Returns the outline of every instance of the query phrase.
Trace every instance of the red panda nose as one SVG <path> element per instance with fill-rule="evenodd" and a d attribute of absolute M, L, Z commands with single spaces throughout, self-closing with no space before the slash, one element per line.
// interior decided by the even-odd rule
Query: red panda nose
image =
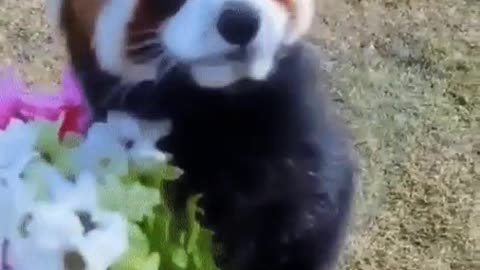
<path fill-rule="evenodd" d="M 225 41 L 233 45 L 246 46 L 255 38 L 260 26 L 260 21 L 259 14 L 253 8 L 242 2 L 231 2 L 226 5 L 221 14 L 217 22 L 217 27 L 218 31 Z"/>

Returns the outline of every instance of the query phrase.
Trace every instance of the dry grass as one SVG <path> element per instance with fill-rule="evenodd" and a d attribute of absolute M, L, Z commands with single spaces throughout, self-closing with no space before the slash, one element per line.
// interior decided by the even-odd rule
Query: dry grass
<path fill-rule="evenodd" d="M 29 0 L 25 1 L 17 0 L 0 0 L 0 68 L 9 65 L 15 65 L 29 81 L 42 84 L 48 84 L 59 79 L 58 71 L 61 66 L 63 60 L 61 47 L 57 45 L 51 35 L 52 30 L 47 27 L 46 17 L 44 14 L 44 4 L 45 0 Z"/>
<path fill-rule="evenodd" d="M 312 36 L 314 41 L 325 48 L 330 58 L 324 65 L 331 70 L 335 99 L 354 132 L 362 159 L 363 189 L 358 204 L 358 217 L 351 239 L 350 251 L 345 259 L 345 269 L 387 270 L 392 269 L 416 269 L 435 270 L 480 269 L 480 1 L 474 0 L 316 0 L 319 5 L 317 20 Z M 0 65 L 15 64 L 32 82 L 43 83 L 59 80 L 58 72 L 64 59 L 49 35 L 50 31 L 45 25 L 42 8 L 42 0 L 0 0 Z"/>

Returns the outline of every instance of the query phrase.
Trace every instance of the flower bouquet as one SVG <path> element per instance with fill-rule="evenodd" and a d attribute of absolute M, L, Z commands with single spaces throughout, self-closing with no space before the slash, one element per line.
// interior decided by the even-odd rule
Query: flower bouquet
<path fill-rule="evenodd" d="M 169 165 L 167 156 L 155 148 L 155 140 L 164 135 L 168 128 L 167 123 L 140 121 L 121 113 L 109 113 L 107 122 L 89 124 L 89 112 L 81 97 L 79 87 L 69 69 L 64 72 L 60 91 L 53 94 L 41 94 L 29 90 L 25 83 L 17 77 L 13 70 L 0 71 L 0 270 L 81 270 L 151 270 L 166 269 L 213 270 L 217 269 L 213 260 L 212 233 L 201 227 L 196 218 L 200 210 L 196 204 L 198 197 L 189 199 L 185 213 L 180 214 L 170 211 L 166 204 L 164 186 L 167 182 L 176 180 L 182 171 Z"/>

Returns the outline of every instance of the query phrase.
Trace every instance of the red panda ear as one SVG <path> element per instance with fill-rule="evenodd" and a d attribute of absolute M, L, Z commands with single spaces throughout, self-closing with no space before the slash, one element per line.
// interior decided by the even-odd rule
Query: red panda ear
<path fill-rule="evenodd" d="M 155 37 L 158 33 L 157 29 L 167 16 L 165 13 L 172 12 L 172 8 L 168 9 L 164 0 L 47 0 L 47 10 L 50 20 L 61 32 L 66 39 L 68 54 L 73 62 L 92 61 L 98 64 L 99 68 L 114 75 L 119 75 L 129 80 L 137 80 L 154 77 L 155 73 L 153 63 L 147 63 L 137 64 L 131 61 L 128 51 L 128 47 Z M 147 30 L 151 31 L 150 36 L 144 35 Z"/>
<path fill-rule="evenodd" d="M 290 28 L 288 32 L 284 42 L 287 44 L 291 44 L 297 41 L 308 32 L 313 21 L 315 12 L 314 0 L 278 0 L 286 4 L 291 15 L 291 19 Z"/>

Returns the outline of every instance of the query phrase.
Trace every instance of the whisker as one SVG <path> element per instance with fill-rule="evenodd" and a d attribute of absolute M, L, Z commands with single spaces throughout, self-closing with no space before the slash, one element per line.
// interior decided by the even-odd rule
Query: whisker
<path fill-rule="evenodd" d="M 128 50 L 137 50 L 137 49 L 149 46 L 158 45 L 156 46 L 161 46 L 161 43 L 157 41 L 153 40 L 146 40 L 146 41 L 129 44 L 126 48 Z"/>
<path fill-rule="evenodd" d="M 138 63 L 143 63 L 156 58 L 164 52 L 164 50 L 162 46 L 157 43 L 152 43 L 144 46 L 131 49 L 128 50 L 127 53 L 133 62 Z"/>
<path fill-rule="evenodd" d="M 158 33 L 159 31 L 159 29 L 153 28 L 149 29 L 145 29 L 140 31 L 131 31 L 130 30 L 129 35 L 135 35 L 149 33 Z"/>
<path fill-rule="evenodd" d="M 142 54 L 131 58 L 132 62 L 136 64 L 142 64 L 156 59 L 162 54 L 163 50 L 159 49 L 157 50 L 152 50 L 147 53 Z"/>
<path fill-rule="evenodd" d="M 157 29 L 147 29 L 149 30 L 137 31 L 133 32 L 129 32 L 128 37 L 129 44 L 130 43 L 135 43 L 142 42 L 146 40 L 150 40 L 155 38 L 158 36 L 159 30 Z"/>

